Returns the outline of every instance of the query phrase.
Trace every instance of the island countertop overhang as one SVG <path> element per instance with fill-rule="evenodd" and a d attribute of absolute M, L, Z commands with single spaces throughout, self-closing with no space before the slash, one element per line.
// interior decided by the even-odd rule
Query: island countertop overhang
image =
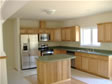
<path fill-rule="evenodd" d="M 45 62 L 52 62 L 62 60 L 69 59 L 73 59 L 77 58 L 73 55 L 62 54 L 58 54 L 56 55 L 52 55 L 44 56 L 40 56 L 37 60 Z"/>

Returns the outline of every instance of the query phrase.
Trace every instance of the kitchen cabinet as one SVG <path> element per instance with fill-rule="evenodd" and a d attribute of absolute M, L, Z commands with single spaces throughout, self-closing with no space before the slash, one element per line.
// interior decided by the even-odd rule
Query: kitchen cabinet
<path fill-rule="evenodd" d="M 82 57 L 77 53 L 74 55 L 76 56 L 75 61 L 75 67 L 78 69 L 82 69 Z"/>
<path fill-rule="evenodd" d="M 104 77 L 109 77 L 109 68 L 108 61 L 104 60 L 99 60 L 98 63 L 98 74 Z"/>
<path fill-rule="evenodd" d="M 106 78 L 112 79 L 112 57 L 110 56 L 104 56 L 100 55 L 90 54 L 77 52 L 75 54 L 76 58 L 75 65 L 76 69 L 78 69 L 86 72 L 100 76 Z"/>
<path fill-rule="evenodd" d="M 88 66 L 89 62 L 88 63 L 89 59 L 90 58 L 84 57 L 82 55 L 82 70 L 87 71 L 88 71 L 88 67 L 90 66 Z"/>
<path fill-rule="evenodd" d="M 73 26 L 75 27 L 70 27 L 62 28 L 62 41 L 79 41 L 80 39 L 80 30 L 79 26 Z"/>
<path fill-rule="evenodd" d="M 38 30 L 37 28 L 21 28 L 20 30 L 20 34 L 37 34 Z"/>
<path fill-rule="evenodd" d="M 62 31 L 62 35 L 63 41 L 71 41 L 71 29 L 69 28 L 63 28 Z"/>
<path fill-rule="evenodd" d="M 57 54 L 66 54 L 66 50 L 54 49 L 54 55 Z"/>
<path fill-rule="evenodd" d="M 89 62 L 88 67 L 88 71 L 92 73 L 97 74 L 98 72 L 98 60 L 93 58 L 89 58 L 88 62 L 89 60 L 88 64 Z"/>
<path fill-rule="evenodd" d="M 112 42 L 112 23 L 104 23 L 96 25 L 98 26 L 98 41 L 101 42 Z"/>
<path fill-rule="evenodd" d="M 100 42 L 104 42 L 104 25 L 103 24 L 99 24 L 98 27 L 98 41 Z"/>
<path fill-rule="evenodd" d="M 108 42 L 112 41 L 111 35 L 112 31 L 112 24 L 108 24 L 110 23 L 104 25 L 105 29 L 103 30 L 105 30 L 104 35 L 104 41 Z"/>
<path fill-rule="evenodd" d="M 59 28 L 55 29 L 54 30 L 54 36 L 53 34 L 54 38 L 54 41 L 61 41 L 61 29 Z"/>
<path fill-rule="evenodd" d="M 61 29 L 59 28 L 54 28 L 49 30 L 50 36 L 50 41 L 61 41 Z"/>

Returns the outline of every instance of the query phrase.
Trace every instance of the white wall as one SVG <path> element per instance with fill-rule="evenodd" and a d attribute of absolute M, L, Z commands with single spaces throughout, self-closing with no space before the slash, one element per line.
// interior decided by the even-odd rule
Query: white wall
<path fill-rule="evenodd" d="M 105 13 L 92 16 L 84 17 L 76 19 L 71 20 L 67 20 L 63 22 L 63 27 L 69 26 L 73 26 L 78 25 L 81 27 L 86 26 L 93 26 L 98 24 L 99 23 L 108 22 L 112 22 L 112 12 L 108 13 Z M 101 46 L 99 47 L 93 47 L 96 49 L 112 50 L 112 43 L 101 43 Z M 61 42 L 60 45 L 66 46 L 77 47 L 81 47 L 79 42 L 64 42 L 66 43 Z M 92 48 L 90 47 L 83 47 L 86 48 Z"/>
<path fill-rule="evenodd" d="M 27 19 L 21 19 L 20 22 L 20 26 L 23 27 L 34 27 L 39 28 L 39 20 L 35 20 Z M 62 26 L 62 22 L 60 21 L 46 21 L 46 27 L 49 28 L 54 28 L 61 27 Z"/>
<path fill-rule="evenodd" d="M 108 22 L 112 22 L 112 12 L 108 13 L 105 13 L 92 16 L 84 17 L 71 20 L 68 20 L 63 22 L 63 26 L 69 26 L 78 25 L 82 27 L 83 26 L 93 26 L 97 24 L 98 23 Z"/>
<path fill-rule="evenodd" d="M 10 20 L 6 21 L 3 25 L 3 39 L 4 45 L 4 49 L 6 53 L 8 58 L 7 59 L 7 66 L 10 67 L 14 67 L 14 25 L 13 20 Z"/>
<path fill-rule="evenodd" d="M 19 65 L 21 65 L 20 60 L 20 19 L 18 18 L 14 20 L 14 66 L 17 70 L 21 70 L 21 66 Z"/>

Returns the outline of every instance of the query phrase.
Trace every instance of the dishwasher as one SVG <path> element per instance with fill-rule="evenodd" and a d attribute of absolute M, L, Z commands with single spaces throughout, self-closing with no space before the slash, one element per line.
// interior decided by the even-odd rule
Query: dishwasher
<path fill-rule="evenodd" d="M 73 59 L 71 59 L 71 67 L 74 68 L 75 68 L 75 58 Z M 69 55 L 73 55 L 71 56 L 75 55 L 75 52 L 71 51 L 67 51 L 68 56 Z"/>

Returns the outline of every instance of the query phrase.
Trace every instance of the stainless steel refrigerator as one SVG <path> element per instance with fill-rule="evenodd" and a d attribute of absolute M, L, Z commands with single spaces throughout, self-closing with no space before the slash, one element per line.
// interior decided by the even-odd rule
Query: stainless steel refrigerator
<path fill-rule="evenodd" d="M 22 70 L 36 68 L 36 59 L 34 58 L 38 58 L 37 54 L 38 50 L 38 35 L 36 34 L 32 34 L 34 35 L 21 35 L 21 66 Z"/>

